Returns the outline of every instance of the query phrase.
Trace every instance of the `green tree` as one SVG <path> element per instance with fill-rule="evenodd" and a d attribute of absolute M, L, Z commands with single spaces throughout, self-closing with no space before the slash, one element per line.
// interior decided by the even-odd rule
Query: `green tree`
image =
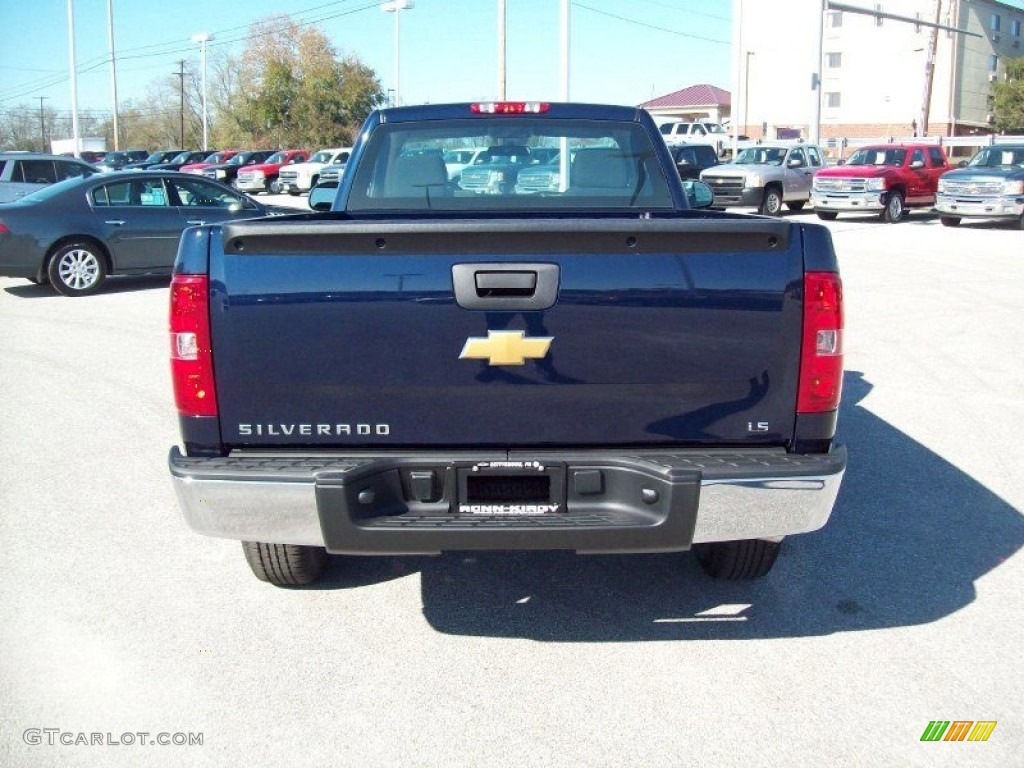
<path fill-rule="evenodd" d="M 215 129 L 218 144 L 316 148 L 350 142 L 364 119 L 375 106 L 383 101 L 383 93 L 375 72 L 353 56 L 340 58 L 334 46 L 320 29 L 297 23 L 287 16 L 274 16 L 257 21 L 250 27 L 248 46 L 239 58 L 226 62 L 218 73 L 218 118 Z"/>
<path fill-rule="evenodd" d="M 996 130 L 1007 133 L 1019 133 L 1024 132 L 1024 57 L 1012 58 L 1006 62 L 1007 80 L 992 84 L 991 89 L 995 119 L 995 126 Z"/>

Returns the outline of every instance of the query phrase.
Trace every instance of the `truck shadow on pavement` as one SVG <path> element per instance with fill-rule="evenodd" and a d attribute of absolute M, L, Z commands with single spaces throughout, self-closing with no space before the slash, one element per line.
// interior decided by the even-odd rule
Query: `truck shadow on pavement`
<path fill-rule="evenodd" d="M 850 463 L 834 513 L 824 530 L 788 539 L 773 571 L 763 580 L 724 583 L 706 578 L 692 555 L 577 556 L 571 553 L 452 553 L 436 558 L 376 559 L 335 564 L 324 588 L 354 586 L 420 571 L 424 616 L 434 629 L 447 634 L 522 638 L 563 642 L 783 638 L 926 624 L 952 614 L 975 600 L 975 581 L 1013 555 L 1024 543 L 1024 517 L 1014 508 L 947 461 L 857 404 L 872 388 L 858 372 L 846 372 L 839 440 L 850 448 Z"/>

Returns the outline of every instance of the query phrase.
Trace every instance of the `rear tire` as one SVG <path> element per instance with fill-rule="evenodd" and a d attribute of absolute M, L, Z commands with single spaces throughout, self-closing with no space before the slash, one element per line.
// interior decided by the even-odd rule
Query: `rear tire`
<path fill-rule="evenodd" d="M 940 221 L 943 226 L 952 227 L 960 226 L 959 225 L 961 222 L 961 217 L 941 216 Z"/>
<path fill-rule="evenodd" d="M 713 578 L 727 580 L 744 580 L 762 577 L 770 571 L 774 564 L 781 548 L 781 542 L 777 542 L 759 539 L 694 544 L 693 549 L 704 572 Z"/>
<path fill-rule="evenodd" d="M 805 201 L 787 202 L 787 207 L 794 212 L 799 211 L 803 209 L 805 205 Z"/>
<path fill-rule="evenodd" d="M 327 565 L 328 557 L 323 547 L 252 542 L 242 542 L 245 557 L 255 576 L 260 580 L 279 586 L 291 586 L 311 584 L 321 577 Z"/>
<path fill-rule="evenodd" d="M 67 243 L 54 252 L 47 265 L 47 276 L 54 289 L 65 296 L 83 296 L 96 292 L 103 283 L 107 275 L 106 258 L 100 247 L 94 242 L 84 240 Z"/>
<path fill-rule="evenodd" d="M 832 221 L 836 219 L 838 215 L 838 213 L 834 211 L 819 211 L 815 213 L 819 219 L 826 221 Z"/>
<path fill-rule="evenodd" d="M 886 223 L 896 223 L 902 220 L 905 214 L 904 198 L 902 192 L 895 190 L 890 193 L 885 207 L 881 213 L 881 220 Z"/>

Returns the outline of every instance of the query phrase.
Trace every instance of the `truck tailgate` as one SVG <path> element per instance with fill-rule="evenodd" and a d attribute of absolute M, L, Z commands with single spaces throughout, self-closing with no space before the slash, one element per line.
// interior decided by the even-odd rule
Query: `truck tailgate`
<path fill-rule="evenodd" d="M 230 223 L 211 247 L 210 279 L 212 341 L 222 442 L 235 447 L 333 446 L 371 450 L 387 447 L 533 447 L 699 444 L 716 445 L 780 444 L 792 437 L 800 353 L 803 262 L 800 226 L 774 220 L 729 218 L 585 219 L 320 220 Z M 550 303 L 536 295 L 551 287 Z"/>

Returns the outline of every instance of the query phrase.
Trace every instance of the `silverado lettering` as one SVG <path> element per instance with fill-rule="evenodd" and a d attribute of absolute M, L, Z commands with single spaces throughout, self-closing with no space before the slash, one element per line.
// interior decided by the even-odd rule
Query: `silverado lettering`
<path fill-rule="evenodd" d="M 385 424 L 277 424 L 243 423 L 238 425 L 238 433 L 239 437 L 263 436 L 290 436 L 294 434 L 301 436 L 367 436 L 371 435 L 386 436 L 390 435 L 390 426 Z"/>
<path fill-rule="evenodd" d="M 713 211 L 711 190 L 701 181 L 682 181 L 652 117 L 641 109 L 596 105 L 519 102 L 400 107 L 371 113 L 340 179 L 310 191 L 311 212 L 186 229 L 180 242 L 171 291 L 172 373 L 182 441 L 168 457 L 172 480 L 188 526 L 203 534 L 238 539 L 256 577 L 277 585 L 308 584 L 321 576 L 330 555 L 435 554 L 450 550 L 572 550 L 582 553 L 679 552 L 693 549 L 705 571 L 715 578 L 753 578 L 769 572 L 786 536 L 815 531 L 828 521 L 845 471 L 846 449 L 834 441 L 843 375 L 843 292 L 832 241 L 823 225 Z M 373 413 L 373 420 L 341 422 L 318 414 Z M 467 166 L 451 162 L 458 151 L 474 158 Z"/>

